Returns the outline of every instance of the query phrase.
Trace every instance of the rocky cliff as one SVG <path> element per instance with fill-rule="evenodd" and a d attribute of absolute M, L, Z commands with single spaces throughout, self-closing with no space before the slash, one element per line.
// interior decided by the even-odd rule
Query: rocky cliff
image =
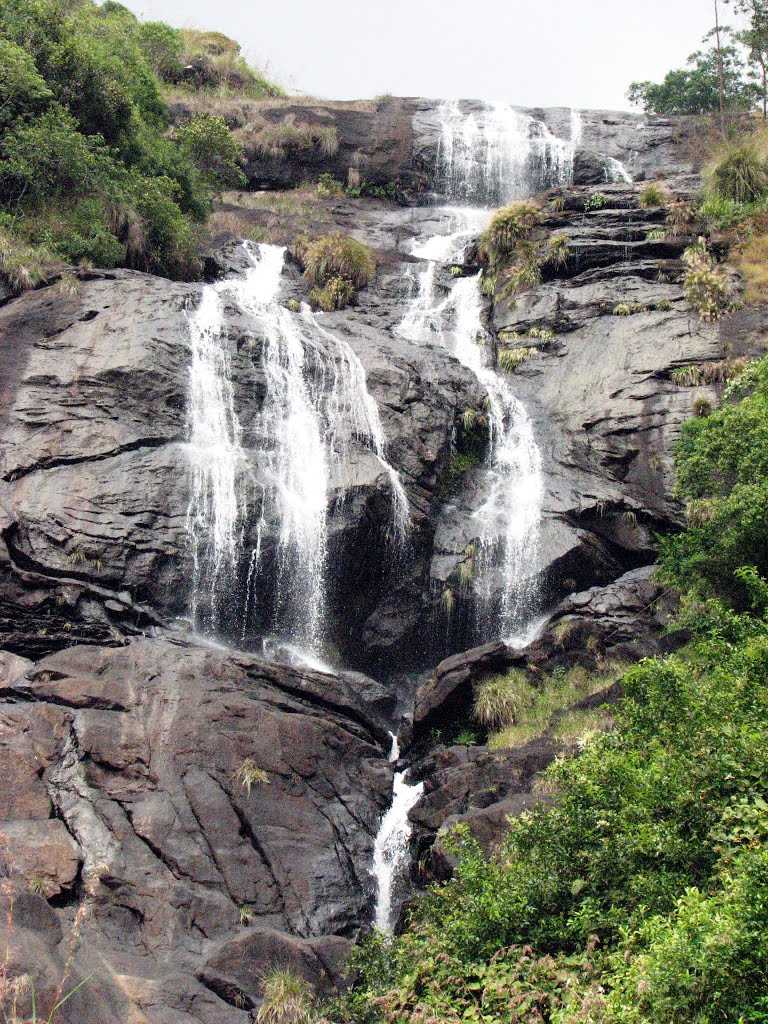
<path fill-rule="evenodd" d="M 393 787 L 389 732 L 413 736 L 414 773 L 425 781 L 425 797 L 411 814 L 422 855 L 445 823 L 466 817 L 489 845 L 511 814 L 537 799 L 535 777 L 565 746 L 549 733 L 511 751 L 441 745 L 433 731 L 466 715 L 474 681 L 511 664 L 543 668 L 587 658 L 631 658 L 658 651 L 670 608 L 652 576 L 656 535 L 680 525 L 669 456 L 696 398 L 716 401 L 718 384 L 680 388 L 671 372 L 754 352 L 764 325 L 754 313 L 736 314 L 725 333 L 698 320 L 683 300 L 680 257 L 689 238 L 654 236 L 664 213 L 640 207 L 638 183 L 605 181 L 612 159 L 637 179 L 659 175 L 682 202 L 697 188 L 680 123 L 585 111 L 574 142 L 571 111 L 522 111 L 542 131 L 571 140 L 569 181 L 543 209 L 541 228 L 566 238 L 564 258 L 514 304 L 495 293 L 482 299 L 483 331 L 492 351 L 516 332 L 551 331 L 514 373 L 513 390 L 528 411 L 542 455 L 543 505 L 534 566 L 539 634 L 527 648 L 479 640 L 459 578 L 478 533 L 476 513 L 488 484 L 480 458 L 470 459 L 466 411 L 486 409 L 486 389 L 476 374 L 439 344 L 414 345 L 399 330 L 427 261 L 412 252 L 414 239 L 439 232 L 447 213 L 413 197 L 433 190 L 440 129 L 433 101 L 391 99 L 371 104 L 235 104 L 227 116 L 246 141 L 268 122 L 316 123 L 335 128 L 336 149 L 265 156 L 255 143 L 247 164 L 251 187 L 280 190 L 326 170 L 342 180 L 397 181 L 412 192 L 410 204 L 333 196 L 313 201 L 310 226 L 350 233 L 375 249 L 379 270 L 355 306 L 319 317 L 320 328 L 348 345 L 359 361 L 386 440 L 386 459 L 355 436 L 333 462 L 328 488 L 326 648 L 335 670 L 269 658 L 268 621 L 223 617 L 216 637 L 195 634 L 189 617 L 196 568 L 188 534 L 193 475 L 190 451 L 190 323 L 205 288 L 126 271 L 79 271 L 76 291 L 52 282 L 0 306 L 1 480 L 0 491 L 0 753 L 7 781 L 0 810 L 9 971 L 32 976 L 39 1004 L 86 980 L 58 1014 L 62 1022 L 245 1022 L 259 1001 L 264 970 L 288 962 L 324 993 L 338 983 L 350 940 L 371 920 L 374 886 L 370 873 L 374 839 Z M 265 469 L 277 440 L 258 430 L 269 387 L 264 365 L 270 326 L 224 290 L 223 344 L 242 454 L 235 482 L 248 495 L 241 528 L 242 549 L 266 551 L 261 590 L 271 596 L 278 586 L 281 523 L 264 515 Z M 285 245 L 308 228 L 291 195 L 226 195 L 220 209 Z M 224 226 L 207 262 L 211 279 L 235 280 L 245 267 L 242 243 Z M 479 271 L 470 238 L 463 257 L 436 270 L 436 302 Z M 391 467 L 407 493 L 410 530 L 399 544 L 393 540 Z M 306 298 L 306 285 L 295 263 L 285 262 L 279 302 Z M 245 556 L 227 584 L 230 604 L 247 604 L 251 561 Z M 319 393 L 331 386 L 313 362 L 305 370 Z M 438 848 L 429 869 L 437 875 L 451 868 Z"/>

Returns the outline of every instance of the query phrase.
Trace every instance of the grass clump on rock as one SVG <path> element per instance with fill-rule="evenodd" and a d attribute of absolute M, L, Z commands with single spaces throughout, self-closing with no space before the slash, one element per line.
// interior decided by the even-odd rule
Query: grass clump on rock
<path fill-rule="evenodd" d="M 522 201 L 513 203 L 499 210 L 494 214 L 488 227 L 481 237 L 480 243 L 481 251 L 491 266 L 499 266 L 514 256 L 519 242 L 528 239 L 540 221 L 540 211 L 535 205 L 529 202 Z"/>
<path fill-rule="evenodd" d="M 309 296 L 312 304 L 326 311 L 344 308 L 352 302 L 358 290 L 367 286 L 375 274 L 376 264 L 372 251 L 364 244 L 339 232 L 312 240 L 297 238 L 291 250 L 294 257 L 304 269 L 305 277 L 315 286 Z"/>
<path fill-rule="evenodd" d="M 655 182 L 651 182 L 643 188 L 640 194 L 639 201 L 641 207 L 645 209 L 665 207 L 669 201 L 669 196 L 667 192 L 661 184 Z"/>
<path fill-rule="evenodd" d="M 262 1003 L 256 1014 L 257 1024 L 310 1024 L 313 1014 L 313 997 L 311 988 L 307 981 L 285 967 L 277 967 L 266 973 L 262 983 Z"/>

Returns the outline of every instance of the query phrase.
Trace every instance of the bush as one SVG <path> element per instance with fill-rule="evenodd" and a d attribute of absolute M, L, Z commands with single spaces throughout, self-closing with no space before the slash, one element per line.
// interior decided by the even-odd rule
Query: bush
<path fill-rule="evenodd" d="M 683 284 L 686 298 L 689 304 L 699 315 L 701 319 L 707 322 L 713 322 L 719 319 L 730 306 L 730 291 L 727 280 L 722 272 L 716 266 L 705 244 L 701 241 L 695 245 L 688 248 L 683 255 L 683 262 L 686 268 Z"/>
<path fill-rule="evenodd" d="M 334 156 L 338 149 L 338 138 L 336 126 L 327 124 L 297 122 L 294 114 L 289 114 L 280 121 L 267 121 L 256 127 L 252 126 L 244 133 L 257 155 L 276 160 L 284 160 L 292 154 L 315 152 L 326 158 Z"/>
<path fill-rule="evenodd" d="M 499 210 L 494 214 L 488 227 L 481 237 L 480 243 L 481 251 L 492 267 L 502 264 L 515 254 L 518 243 L 530 237 L 540 220 L 540 210 L 530 202 L 516 202 Z"/>
<path fill-rule="evenodd" d="M 530 685 L 523 672 L 513 671 L 506 675 L 493 677 L 483 682 L 476 688 L 473 707 L 473 718 L 481 725 L 489 729 L 500 729 L 514 722 L 521 708 L 526 704 Z"/>
<path fill-rule="evenodd" d="M 47 266 L 53 262 L 53 256 L 43 248 L 29 245 L 4 230 L 0 230 L 0 276 L 8 285 L 13 292 L 19 293 L 34 287 L 45 279 Z"/>
<path fill-rule="evenodd" d="M 162 22 L 144 22 L 139 26 L 137 36 L 139 44 L 155 73 L 164 81 L 175 82 L 179 79 L 183 67 L 184 41 L 182 32 Z"/>
<path fill-rule="evenodd" d="M 747 302 L 761 304 L 768 301 L 768 234 L 755 234 L 739 248 L 734 255 L 733 261 L 743 280 L 745 285 L 744 297 Z"/>
<path fill-rule="evenodd" d="M 257 1024 L 310 1024 L 312 1017 L 312 1007 L 313 1001 L 311 988 L 305 980 L 287 968 L 274 968 L 265 975 L 262 984 L 262 994 L 263 1000 L 256 1014 Z"/>
<path fill-rule="evenodd" d="M 19 115 L 39 112 L 54 95 L 38 71 L 34 60 L 30 54 L 14 42 L 0 37 L 0 126 L 6 129 Z"/>
<path fill-rule="evenodd" d="M 531 347 L 515 347 L 513 348 L 503 348 L 499 350 L 498 357 L 498 365 L 501 370 L 507 373 L 512 373 L 521 365 L 526 361 L 538 354 L 536 349 Z"/>
<path fill-rule="evenodd" d="M 757 142 L 748 141 L 730 146 L 709 170 L 710 187 L 715 194 L 722 199 L 738 203 L 750 203 L 763 197 L 768 191 L 768 164 Z"/>
<path fill-rule="evenodd" d="M 246 179 L 240 167 L 242 160 L 242 148 L 230 131 L 224 118 L 203 113 L 195 116 L 179 128 L 176 135 L 179 146 L 203 176 L 211 188 L 236 187 L 245 187 Z"/>
<path fill-rule="evenodd" d="M 710 591 L 715 587 L 742 608 L 748 605 L 749 589 L 733 574 L 742 565 L 754 565 L 764 575 L 768 574 L 768 378 L 768 360 L 764 359 L 749 370 L 751 392 L 734 404 L 726 404 L 709 416 L 692 420 L 685 424 L 677 451 L 678 495 L 688 503 L 706 501 L 708 506 L 707 520 L 694 525 L 682 534 L 662 541 L 662 556 L 665 578 L 683 588 L 700 587 Z"/>
<path fill-rule="evenodd" d="M 311 291 L 309 297 L 310 303 L 315 307 L 327 312 L 343 309 L 351 303 L 355 296 L 354 286 L 348 281 L 341 277 L 336 276 L 331 278 L 322 288 L 315 287 Z"/>
<path fill-rule="evenodd" d="M 323 287 L 334 278 L 340 278 L 352 285 L 356 290 L 365 287 L 373 277 L 376 267 L 374 256 L 367 246 L 350 237 L 338 233 L 331 235 L 323 236 L 309 243 L 301 257 L 306 277 L 316 286 Z"/>
<path fill-rule="evenodd" d="M 645 186 L 640 194 L 639 201 L 640 205 L 643 209 L 663 207 L 666 206 L 669 200 L 669 196 L 665 189 L 659 184 L 652 182 Z"/>

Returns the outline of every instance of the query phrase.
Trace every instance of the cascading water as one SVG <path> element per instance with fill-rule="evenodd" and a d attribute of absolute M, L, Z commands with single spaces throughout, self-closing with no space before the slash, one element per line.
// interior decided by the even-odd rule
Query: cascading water
<path fill-rule="evenodd" d="M 394 930 L 398 884 L 402 881 L 409 862 L 409 841 L 412 830 L 408 815 L 423 794 L 424 784 L 409 785 L 406 780 L 407 772 L 395 772 L 393 787 L 393 798 L 391 806 L 382 819 L 375 842 L 372 872 L 376 885 L 375 925 L 380 931 L 389 934 Z M 399 758 L 399 747 L 397 737 L 391 733 L 392 745 L 389 760 L 394 764 Z"/>
<path fill-rule="evenodd" d="M 334 481 L 340 480 L 354 447 L 369 449 L 389 478 L 392 497 L 391 538 L 399 545 L 405 540 L 409 522 L 408 501 L 398 475 L 385 458 L 386 443 L 377 407 L 368 390 L 362 365 L 348 344 L 323 328 L 307 306 L 297 316 L 278 303 L 285 250 L 277 246 L 244 244 L 250 263 L 244 275 L 204 288 L 201 304 L 189 320 L 193 352 L 190 389 L 191 451 L 193 467 L 193 492 L 188 518 L 195 568 L 194 595 L 205 588 L 212 611 L 200 625 L 215 633 L 221 623 L 216 608 L 233 602 L 236 576 L 246 565 L 244 595 L 237 613 L 241 640 L 250 641 L 251 622 L 264 620 L 253 612 L 269 604 L 274 634 L 292 647 L 316 656 L 322 653 L 327 564 L 328 510 Z M 258 324 L 263 341 L 261 360 L 266 392 L 254 431 L 261 444 L 258 457 L 259 486 L 251 479 L 235 407 L 225 333 L 223 292 Z M 265 534 L 268 523 L 277 523 L 278 540 L 269 586 L 260 586 L 265 568 Z M 261 509 L 250 551 L 244 550 L 245 523 L 257 499 Z"/>
<path fill-rule="evenodd" d="M 448 101 L 440 107 L 441 131 L 437 154 L 436 183 L 437 190 L 454 201 L 476 205 L 494 206 L 554 185 L 569 183 L 573 173 L 575 146 L 573 139 L 563 140 L 553 135 L 545 124 L 508 105 L 494 104 L 465 114 L 458 101 Z"/>

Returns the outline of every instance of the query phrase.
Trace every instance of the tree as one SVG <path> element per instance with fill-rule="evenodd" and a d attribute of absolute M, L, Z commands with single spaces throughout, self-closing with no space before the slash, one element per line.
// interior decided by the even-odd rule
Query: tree
<path fill-rule="evenodd" d="M 726 0 L 727 3 L 732 3 L 736 12 L 747 16 L 748 22 L 747 28 L 737 33 L 736 38 L 747 50 L 749 62 L 754 66 L 760 95 L 764 120 L 768 120 L 768 0 Z"/>
<path fill-rule="evenodd" d="M 631 103 L 642 106 L 646 113 L 668 114 L 690 114 L 697 115 L 723 111 L 743 111 L 752 108 L 755 98 L 755 86 L 745 79 L 744 63 L 736 46 L 720 45 L 697 51 L 688 58 L 687 68 L 671 70 L 661 83 L 633 82 L 627 95 Z M 726 30 L 721 26 L 721 36 Z"/>
<path fill-rule="evenodd" d="M 241 187 L 245 184 L 245 178 L 240 168 L 242 157 L 242 148 L 230 131 L 223 117 L 203 113 L 194 117 L 177 130 L 176 139 L 181 149 L 198 169 L 212 189 L 228 186 Z"/>

